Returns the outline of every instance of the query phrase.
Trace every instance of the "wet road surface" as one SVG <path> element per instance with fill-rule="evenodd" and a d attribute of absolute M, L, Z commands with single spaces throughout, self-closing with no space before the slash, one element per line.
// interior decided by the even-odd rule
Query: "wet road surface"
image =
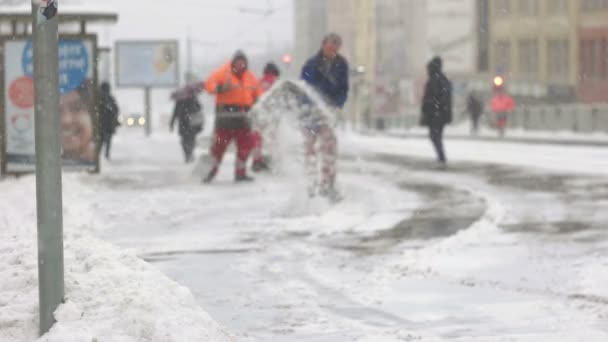
<path fill-rule="evenodd" d="M 206 310 L 242 340 L 267 341 L 406 341 L 438 339 L 472 341 L 506 340 L 523 341 L 572 336 L 577 329 L 588 331 L 587 340 L 594 341 L 608 333 L 606 299 L 602 296 L 579 291 L 579 285 L 571 278 L 584 276 L 585 262 L 602 261 L 608 253 L 607 232 L 608 214 L 604 213 L 608 198 L 608 179 L 601 177 L 562 175 L 502 166 L 473 163 L 455 163 L 446 171 L 435 171 L 433 163 L 423 159 L 390 155 L 368 155 L 343 158 L 341 168 L 348 186 L 357 187 L 358 176 L 364 175 L 387 181 L 406 196 L 417 199 L 418 205 L 386 213 L 401 218 L 386 227 L 370 219 L 371 229 L 342 229 L 318 231 L 314 219 L 295 216 L 270 219 L 266 217 L 232 218 L 235 230 L 228 232 L 204 228 L 194 223 L 190 226 L 157 212 L 157 220 L 147 227 L 133 228 L 130 222 L 124 222 L 102 233 L 103 237 L 122 246 L 140 250 L 142 258 L 157 265 L 165 274 L 190 289 Z M 189 175 L 182 171 L 150 168 L 131 176 L 113 173 L 91 181 L 96 187 L 119 187 L 126 193 L 150 190 L 177 191 L 194 187 Z M 153 249 L 174 234 L 191 235 L 193 242 L 185 248 Z M 186 213 L 192 222 L 212 220 L 206 227 L 214 226 L 217 219 Z M 196 239 L 216 233 L 217 243 L 197 245 Z M 479 223 L 492 222 L 497 230 L 489 233 Z M 232 192 L 228 184 L 216 185 Z M 498 205 L 501 215 L 493 213 Z"/>

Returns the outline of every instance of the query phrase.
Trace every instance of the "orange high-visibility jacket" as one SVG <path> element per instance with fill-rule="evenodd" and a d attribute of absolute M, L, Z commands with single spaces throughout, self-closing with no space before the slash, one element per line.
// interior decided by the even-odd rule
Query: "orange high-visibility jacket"
<path fill-rule="evenodd" d="M 262 95 L 262 89 L 255 75 L 249 71 L 245 72 L 240 79 L 236 77 L 232 71 L 231 63 L 227 63 L 212 74 L 206 82 L 205 86 L 208 93 L 212 94 L 216 94 L 216 104 L 219 105 L 250 107 L 255 103 L 256 99 Z M 220 84 L 225 86 L 230 84 L 232 88 L 228 91 L 223 93 L 217 93 L 217 88 Z"/>
<path fill-rule="evenodd" d="M 507 113 L 513 111 L 515 108 L 515 102 L 512 97 L 507 94 L 497 94 L 492 98 L 491 103 L 491 110 L 495 113 Z"/>

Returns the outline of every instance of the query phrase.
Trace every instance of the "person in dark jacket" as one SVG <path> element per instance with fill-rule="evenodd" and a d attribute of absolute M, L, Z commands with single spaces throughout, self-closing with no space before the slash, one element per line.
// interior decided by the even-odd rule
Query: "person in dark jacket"
<path fill-rule="evenodd" d="M 181 143 L 186 163 L 190 163 L 194 160 L 193 156 L 193 152 L 196 145 L 196 136 L 204 129 L 204 117 L 202 111 L 202 107 L 197 96 L 205 87 L 201 82 L 193 85 L 188 86 L 173 93 L 172 98 L 175 102 L 174 112 L 170 124 L 171 131 L 173 131 L 176 120 L 178 123 L 178 133 L 181 138 Z"/>
<path fill-rule="evenodd" d="M 329 106 L 334 110 L 338 117 L 347 100 L 349 89 L 349 67 L 346 59 L 338 53 L 343 41 L 340 36 L 332 33 L 327 35 L 324 39 L 320 50 L 317 54 L 308 60 L 302 69 L 301 78 L 321 95 Z M 337 171 L 336 165 L 337 161 L 337 139 L 333 127 L 327 122 L 323 120 L 317 120 L 309 114 L 304 113 L 300 117 L 305 142 L 306 164 L 308 175 L 313 181 L 309 189 L 309 195 L 314 196 L 316 192 L 317 154 L 314 147 L 319 139 L 319 153 L 321 157 L 321 172 L 319 193 L 333 201 L 339 200 L 340 196 L 335 187 L 335 183 Z"/>
<path fill-rule="evenodd" d="M 422 106 L 422 112 L 421 125 L 429 127 L 430 138 L 436 151 L 439 163 L 444 168 L 447 164 L 447 160 L 444 149 L 443 142 L 443 134 L 444 126 L 452 122 L 452 87 L 450 82 L 444 74 L 442 70 L 442 61 L 440 57 L 434 57 L 427 65 L 428 76 Z"/>
<path fill-rule="evenodd" d="M 477 135 L 479 131 L 479 121 L 483 112 L 483 105 L 481 101 L 477 98 L 475 94 L 471 92 L 467 98 L 467 110 L 469 115 L 471 119 L 471 132 L 473 135 Z"/>
<path fill-rule="evenodd" d="M 109 83 L 105 82 L 100 85 L 99 105 L 98 110 L 99 110 L 100 130 L 101 142 L 99 148 L 100 153 L 105 144 L 105 158 L 110 160 L 111 141 L 116 129 L 119 125 L 118 117 L 119 113 L 119 108 L 115 99 L 111 94 L 111 88 Z"/>

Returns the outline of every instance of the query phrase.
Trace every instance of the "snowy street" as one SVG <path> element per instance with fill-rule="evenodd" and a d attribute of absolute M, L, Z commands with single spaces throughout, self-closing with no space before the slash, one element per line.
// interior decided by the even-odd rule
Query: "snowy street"
<path fill-rule="evenodd" d="M 603 285 L 608 281 L 608 241 L 605 230 L 608 214 L 604 209 L 608 201 L 608 151 L 602 148 L 459 141 L 446 142 L 452 164 L 448 171 L 434 171 L 428 140 L 357 136 L 349 133 L 341 136 L 340 186 L 346 200 L 334 206 L 307 197 L 301 180 L 262 174 L 254 184 L 236 185 L 232 183 L 233 158 L 224 161 L 218 181 L 208 186 L 200 185 L 190 166 L 183 166 L 177 138 L 161 133 L 147 140 L 137 132 L 122 132 L 116 138 L 114 158 L 98 176 L 67 177 L 66 219 L 90 209 L 97 237 L 135 252 L 172 279 L 191 290 L 200 306 L 242 341 L 542 341 L 605 341 L 608 336 L 608 293 Z"/>
<path fill-rule="evenodd" d="M 493 1 L 489 0 L 221 0 L 127 1 L 41 0 L 0 0 L 0 342 L 607 342 L 608 333 L 608 0 Z"/>

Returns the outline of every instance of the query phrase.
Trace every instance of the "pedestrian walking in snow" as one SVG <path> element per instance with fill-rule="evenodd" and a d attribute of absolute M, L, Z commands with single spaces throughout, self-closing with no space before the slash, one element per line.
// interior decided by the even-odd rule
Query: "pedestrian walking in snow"
<path fill-rule="evenodd" d="M 430 138 L 436 151 L 438 160 L 440 167 L 446 167 L 447 161 L 443 143 L 443 138 L 444 126 L 452 122 L 452 87 L 450 82 L 442 70 L 442 61 L 440 57 L 435 57 L 427 64 L 428 80 L 426 84 L 422 106 L 422 110 L 421 125 L 428 127 Z"/>
<path fill-rule="evenodd" d="M 252 170 L 255 172 L 266 171 L 270 169 L 269 162 L 269 157 L 263 155 L 263 138 L 261 132 L 255 129 L 252 133 L 252 155 L 253 159 Z M 263 76 L 261 80 L 261 86 L 263 91 L 269 90 L 280 76 L 279 68 L 274 63 L 270 62 L 264 67 Z"/>
<path fill-rule="evenodd" d="M 475 94 L 471 92 L 467 98 L 467 111 L 470 117 L 471 123 L 471 134 L 476 136 L 479 132 L 479 123 L 481 116 L 483 112 L 483 105 L 481 101 L 477 98 Z"/>
<path fill-rule="evenodd" d="M 249 177 L 246 172 L 247 160 L 251 150 L 251 124 L 248 112 L 257 99 L 261 96 L 262 90 L 258 80 L 248 69 L 248 60 L 244 52 L 238 51 L 233 58 L 210 76 L 205 85 L 207 92 L 216 96 L 216 115 L 213 141 L 210 153 L 213 159 L 213 165 L 202 181 L 209 184 L 215 177 L 227 148 L 232 141 L 236 141 L 237 149 L 237 158 L 235 170 L 235 182 L 253 181 L 253 178 Z"/>
<path fill-rule="evenodd" d="M 315 195 L 318 189 L 319 194 L 335 201 L 341 199 L 336 187 L 337 165 L 337 138 L 334 131 L 334 127 L 325 120 L 319 120 L 303 112 L 301 124 L 305 142 L 305 157 L 307 173 L 312 181 L 309 190 L 311 196 Z M 323 40 L 320 51 L 306 62 L 301 73 L 301 78 L 318 92 L 326 102 L 335 112 L 337 117 L 345 104 L 349 90 L 349 68 L 347 60 L 338 53 L 342 45 L 342 40 L 340 36 L 332 33 L 327 35 Z M 320 177 L 318 177 L 319 163 L 320 154 Z"/>
<path fill-rule="evenodd" d="M 178 126 L 178 133 L 181 138 L 181 144 L 184 154 L 185 162 L 189 163 L 194 160 L 193 153 L 196 146 L 196 137 L 204 128 L 204 120 L 203 109 L 197 97 L 199 93 L 203 91 L 204 87 L 204 83 L 199 83 L 187 86 L 173 93 L 171 97 L 175 101 L 175 105 L 172 118 L 170 122 L 170 130 L 173 131 L 177 120 Z"/>
<path fill-rule="evenodd" d="M 496 118 L 496 126 L 499 137 L 504 137 L 507 127 L 509 114 L 515 109 L 516 104 L 513 98 L 509 95 L 505 89 L 503 84 L 495 85 L 494 90 L 494 95 L 491 101 L 490 105 L 493 112 Z"/>
<path fill-rule="evenodd" d="M 111 93 L 111 88 L 109 83 L 105 82 L 100 85 L 99 103 L 98 110 L 99 110 L 100 130 L 101 141 L 98 150 L 100 154 L 105 145 L 105 158 L 109 160 L 110 159 L 111 145 L 112 138 L 116 131 L 116 128 L 121 125 L 118 120 L 119 112 L 119 108 L 115 99 Z"/>

